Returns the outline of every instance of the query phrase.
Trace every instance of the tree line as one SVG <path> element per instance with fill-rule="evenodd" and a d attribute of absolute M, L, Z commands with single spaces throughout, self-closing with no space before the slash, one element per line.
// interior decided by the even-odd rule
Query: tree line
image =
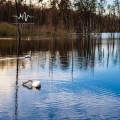
<path fill-rule="evenodd" d="M 35 26 L 50 28 L 54 31 L 61 30 L 65 30 L 69 32 L 69 31 L 81 33 L 86 33 L 97 32 L 95 33 L 104 32 L 120 32 L 120 4 L 119 0 L 114 0 L 112 5 L 108 4 L 106 0 L 73 0 L 75 1 L 67 0 L 48 0 L 50 1 L 46 2 L 43 0 L 28 0 L 30 1 L 23 0 L 19 0 L 18 3 L 18 10 L 19 14 L 25 12 L 29 15 L 34 16 L 30 21 L 35 23 Z M 11 24 L 15 22 L 15 18 L 13 16 L 16 14 L 15 9 L 15 2 L 11 0 L 0 0 L 0 22 L 6 22 Z"/>

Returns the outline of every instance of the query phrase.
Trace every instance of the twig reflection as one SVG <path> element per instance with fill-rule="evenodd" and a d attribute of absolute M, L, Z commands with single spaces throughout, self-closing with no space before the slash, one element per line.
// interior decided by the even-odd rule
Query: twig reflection
<path fill-rule="evenodd" d="M 16 84 L 15 89 L 15 120 L 17 120 L 18 114 L 18 77 L 19 73 L 18 75 L 19 71 L 19 59 L 17 59 L 16 64 L 16 81 L 15 86 Z"/>
<path fill-rule="evenodd" d="M 40 90 L 41 88 L 41 86 L 36 88 L 32 87 L 33 86 L 23 85 L 23 87 L 27 88 L 28 90 L 37 89 L 35 90 Z"/>

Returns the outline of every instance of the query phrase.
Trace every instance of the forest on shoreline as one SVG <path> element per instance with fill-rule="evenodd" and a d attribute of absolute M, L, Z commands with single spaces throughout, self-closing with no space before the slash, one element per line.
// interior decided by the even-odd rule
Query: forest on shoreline
<path fill-rule="evenodd" d="M 71 2 L 71 0 L 51 0 L 47 2 L 44 2 L 44 0 L 33 0 L 35 1 L 30 0 L 26 2 L 26 0 L 19 0 L 18 3 L 18 10 L 19 14 L 26 12 L 28 14 L 26 15 L 34 16 L 32 19 L 28 18 L 28 21 L 22 20 L 21 18 L 20 23 L 26 23 L 31 22 L 35 24 L 33 25 L 25 24 L 21 24 L 20 28 L 22 32 L 22 35 L 26 36 L 31 35 L 38 35 L 42 36 L 47 35 L 57 35 L 57 34 L 61 35 L 65 35 L 68 33 L 89 33 L 114 32 L 120 32 L 120 4 L 119 0 L 115 0 L 112 5 L 108 4 L 107 4 L 106 0 L 75 0 Z M 15 16 L 16 14 L 15 6 L 15 2 L 12 0 L 1 0 L 0 3 L 0 36 L 15 36 L 16 34 L 16 25 L 12 24 L 16 22 Z"/>

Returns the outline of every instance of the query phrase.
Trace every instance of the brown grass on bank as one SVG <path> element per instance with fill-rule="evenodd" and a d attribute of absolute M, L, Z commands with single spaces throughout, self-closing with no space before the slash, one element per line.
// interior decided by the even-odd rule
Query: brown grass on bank
<path fill-rule="evenodd" d="M 25 38 L 25 37 L 29 36 L 33 36 L 48 37 L 52 36 L 55 37 L 65 37 L 69 36 L 69 33 L 73 32 L 73 30 L 69 31 L 65 30 L 64 28 L 60 28 L 55 31 L 56 30 L 52 27 L 48 25 L 49 26 L 45 25 L 47 26 L 43 25 L 45 26 L 38 26 L 34 25 L 32 26 L 26 25 L 22 26 L 21 24 L 20 29 L 21 33 L 21 37 Z M 11 24 L 2 22 L 1 24 L 0 22 L 0 37 L 15 37 L 17 36 L 17 32 L 16 25 Z"/>

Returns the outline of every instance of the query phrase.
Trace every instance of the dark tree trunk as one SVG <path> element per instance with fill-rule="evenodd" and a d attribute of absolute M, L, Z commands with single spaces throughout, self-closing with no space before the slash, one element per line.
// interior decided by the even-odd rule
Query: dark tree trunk
<path fill-rule="evenodd" d="M 16 18 L 17 24 L 16 22 L 17 26 L 17 36 L 18 34 L 17 41 L 17 56 L 18 58 L 21 52 L 20 47 L 21 41 L 20 28 L 19 22 L 20 23 L 19 19 Z M 18 16 L 19 16 L 18 9 L 18 5 L 16 0 L 15 0 L 16 14 Z"/>

